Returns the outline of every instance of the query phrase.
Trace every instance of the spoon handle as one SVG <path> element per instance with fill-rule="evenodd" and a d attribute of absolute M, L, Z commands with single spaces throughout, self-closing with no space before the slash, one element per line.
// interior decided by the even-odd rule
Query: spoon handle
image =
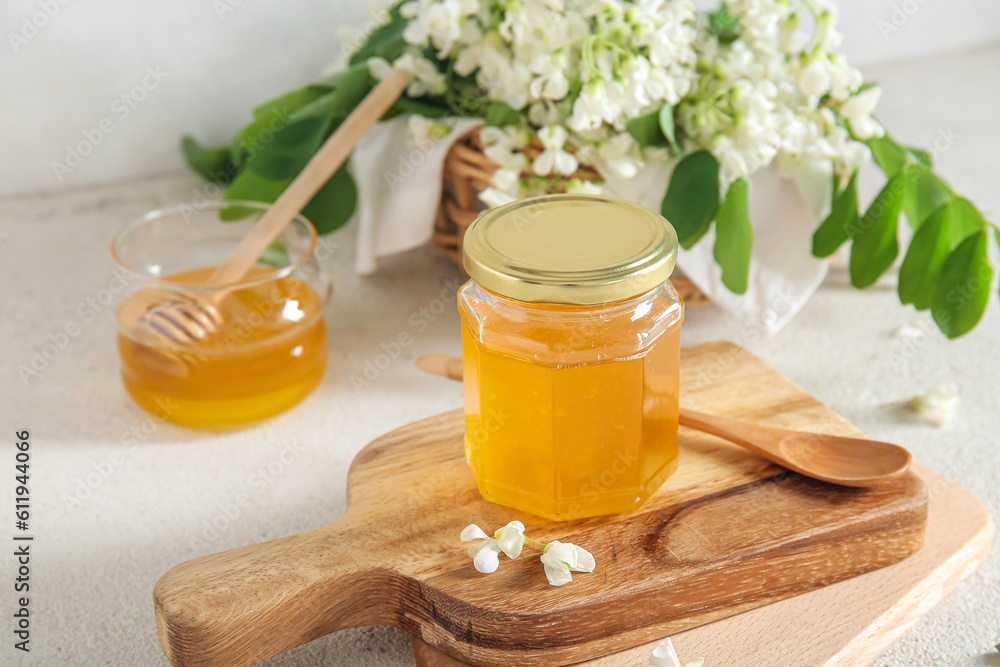
<path fill-rule="evenodd" d="M 281 233 L 289 223 L 344 162 L 361 138 L 402 94 L 411 79 L 409 73 L 401 70 L 393 70 L 369 93 L 311 159 L 295 179 L 291 182 L 254 227 L 241 241 L 226 260 L 212 273 L 206 285 L 222 285 L 240 280 L 268 247 Z"/>
<path fill-rule="evenodd" d="M 682 407 L 679 411 L 679 425 L 713 435 L 743 447 L 778 464 L 788 467 L 789 463 L 779 452 L 778 444 L 789 432 L 773 428 L 689 410 Z"/>

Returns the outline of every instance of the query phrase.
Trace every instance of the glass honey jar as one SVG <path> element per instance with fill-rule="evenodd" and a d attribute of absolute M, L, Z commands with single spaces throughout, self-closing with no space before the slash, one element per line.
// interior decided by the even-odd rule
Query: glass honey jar
<path fill-rule="evenodd" d="M 462 316 L 467 458 L 484 499 L 554 520 L 565 520 L 627 511 L 641 506 L 677 468 L 680 328 L 684 306 L 668 279 L 676 261 L 677 241 L 673 228 L 660 216 L 634 203 L 603 196 L 562 194 L 522 200 L 487 211 L 470 226 L 464 238 L 464 265 L 471 278 L 459 292 L 459 308 Z"/>

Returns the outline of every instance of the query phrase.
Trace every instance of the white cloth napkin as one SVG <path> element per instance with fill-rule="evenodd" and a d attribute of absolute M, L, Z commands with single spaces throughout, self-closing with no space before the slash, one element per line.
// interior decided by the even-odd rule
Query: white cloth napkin
<path fill-rule="evenodd" d="M 750 211 L 754 229 L 754 245 L 748 289 L 744 295 L 735 295 L 721 283 L 721 271 L 713 259 L 714 229 L 690 250 L 680 250 L 677 265 L 717 306 L 729 312 L 740 321 L 742 335 L 769 335 L 779 330 L 793 318 L 824 279 L 828 263 L 811 256 L 812 232 L 830 209 L 830 171 L 817 168 L 793 180 L 782 178 L 774 166 L 754 173 L 750 180 Z M 356 147 L 350 164 L 359 189 L 356 270 L 363 275 L 376 271 L 378 258 L 417 247 L 431 240 L 436 212 L 441 196 L 443 161 L 453 142 L 482 121 L 475 119 L 459 119 L 450 134 L 434 143 L 415 146 L 408 141 L 406 115 L 374 126 Z M 649 165 L 632 180 L 606 183 L 604 191 L 659 211 L 670 173 L 670 165 Z"/>

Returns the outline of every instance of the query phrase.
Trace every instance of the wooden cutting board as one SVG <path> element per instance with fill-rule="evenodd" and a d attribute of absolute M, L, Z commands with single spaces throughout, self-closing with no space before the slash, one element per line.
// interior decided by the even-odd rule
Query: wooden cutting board
<path fill-rule="evenodd" d="M 930 494 L 930 510 L 924 548 L 904 561 L 791 598 L 673 635 L 672 640 L 683 661 L 695 657 L 707 657 L 706 664 L 728 667 L 758 667 L 765 664 L 786 667 L 858 667 L 868 664 L 989 557 L 995 526 L 985 506 L 967 489 L 925 468 L 916 465 L 915 472 L 924 480 Z M 650 655 L 661 639 L 646 644 L 580 663 L 573 667 L 647 667 Z M 466 667 L 464 663 L 437 650 L 415 637 L 412 642 L 416 667 Z"/>
<path fill-rule="evenodd" d="M 355 458 L 348 475 L 348 508 L 341 520 L 316 530 L 189 561 L 166 572 L 153 591 L 157 630 L 163 650 L 174 665 L 248 665 L 342 628 L 374 624 L 398 626 L 439 650 L 468 663 L 493 667 L 563 665 L 596 658 L 825 586 L 900 561 L 921 548 L 927 521 L 928 495 L 924 483 L 913 472 L 886 485 L 868 489 L 838 487 L 800 477 L 714 437 L 682 429 L 680 469 L 641 509 L 625 514 L 555 524 L 481 500 L 464 459 L 462 412 L 455 411 L 405 426 L 369 444 Z M 859 432 L 786 378 L 738 346 L 718 342 L 682 350 L 682 400 L 689 408 L 780 427 L 853 435 Z M 529 546 L 517 561 L 504 560 L 496 574 L 478 574 L 457 535 L 472 521 L 491 530 L 513 519 L 521 519 L 535 539 L 569 541 L 587 548 L 597 559 L 597 569 L 560 588 L 548 586 L 536 553 Z"/>

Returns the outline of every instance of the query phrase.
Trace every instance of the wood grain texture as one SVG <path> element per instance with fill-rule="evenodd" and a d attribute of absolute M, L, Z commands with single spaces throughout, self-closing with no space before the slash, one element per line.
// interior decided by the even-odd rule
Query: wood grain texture
<path fill-rule="evenodd" d="M 914 469 L 930 490 L 930 509 L 925 545 L 919 552 L 900 563 L 741 614 L 676 634 L 671 638 L 682 658 L 707 657 L 706 664 L 740 667 L 779 664 L 788 667 L 859 667 L 869 663 L 989 557 L 995 526 L 985 506 L 965 488 L 917 465 Z M 578 664 L 578 667 L 647 667 L 650 654 L 662 638 L 637 647 Z M 414 637 L 413 646 L 416 667 L 464 667 L 468 664 L 455 659 Z"/>
<path fill-rule="evenodd" d="M 368 624 L 395 625 L 446 653 L 475 665 L 562 665 L 599 657 L 799 594 L 900 561 L 921 548 L 927 517 L 927 494 L 923 482 L 912 472 L 888 484 L 866 489 L 837 487 L 792 474 L 738 447 L 708 435 L 682 428 L 680 470 L 640 510 L 618 515 L 554 524 L 481 500 L 464 459 L 462 412 L 456 411 L 408 425 L 372 442 L 356 456 L 348 476 L 348 510 L 338 522 L 314 531 L 193 560 L 174 567 L 159 580 L 153 594 L 161 647 L 174 665 L 247 665 L 339 629 Z M 859 432 L 784 377 L 735 344 L 715 343 L 682 350 L 682 402 L 690 408 L 778 427 L 847 435 Z M 520 518 L 533 538 L 574 542 L 592 551 L 598 562 L 595 573 L 576 575 L 572 584 L 559 588 L 548 586 L 535 552 L 529 547 L 517 561 L 504 560 L 496 574 L 476 573 L 457 534 L 471 521 L 490 529 Z"/>

